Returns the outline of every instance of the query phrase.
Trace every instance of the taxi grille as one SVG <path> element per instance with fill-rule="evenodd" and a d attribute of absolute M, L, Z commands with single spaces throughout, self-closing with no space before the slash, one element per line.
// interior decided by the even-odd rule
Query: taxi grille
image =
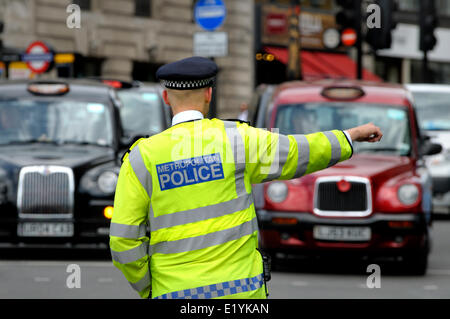
<path fill-rule="evenodd" d="M 315 199 L 315 212 L 320 215 L 335 216 L 364 216 L 369 215 L 371 208 L 370 183 L 367 181 L 353 180 L 346 178 L 352 187 L 346 192 L 341 192 L 338 188 L 337 183 L 340 179 L 336 178 L 331 180 L 327 180 L 317 181 Z"/>
<path fill-rule="evenodd" d="M 71 169 L 65 167 L 53 166 L 35 166 L 22 168 L 19 179 L 18 196 L 19 217 L 55 217 L 56 214 L 60 217 L 68 217 L 72 214 L 73 202 L 73 173 Z"/>

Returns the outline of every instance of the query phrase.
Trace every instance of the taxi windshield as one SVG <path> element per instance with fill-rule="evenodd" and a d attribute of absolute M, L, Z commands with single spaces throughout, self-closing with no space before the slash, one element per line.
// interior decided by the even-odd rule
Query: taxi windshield
<path fill-rule="evenodd" d="M 418 120 L 420 127 L 425 130 L 450 130 L 450 91 L 448 92 L 413 92 Z"/>
<path fill-rule="evenodd" d="M 161 132 L 164 129 L 163 124 L 163 117 L 161 104 L 161 100 L 156 92 L 152 92 L 129 90 L 119 90 L 118 95 L 123 105 L 120 112 L 122 124 L 125 135 L 132 136 L 130 135 L 145 134 L 153 134 Z"/>
<path fill-rule="evenodd" d="M 383 139 L 378 143 L 363 143 L 353 142 L 355 152 L 364 153 L 385 153 L 406 156 L 410 154 L 411 148 L 411 140 L 410 125 L 406 108 L 401 107 L 384 105 L 340 102 L 331 102 L 329 103 L 316 103 L 292 104 L 282 105 L 278 107 L 276 116 L 275 127 L 279 129 L 279 133 L 284 134 L 307 134 L 322 131 L 327 131 L 335 129 L 344 130 L 371 122 L 380 127 L 383 133 Z"/>
<path fill-rule="evenodd" d="M 11 99 L 7 100 L 0 100 L 0 145 L 22 143 L 29 143 L 36 142 L 62 144 L 66 143 L 75 144 L 91 144 L 105 146 L 110 146 L 113 142 L 113 138 L 111 116 L 109 109 L 104 104 L 96 102 L 88 102 L 79 100 L 59 99 L 50 99 L 46 100 L 34 99 Z"/>

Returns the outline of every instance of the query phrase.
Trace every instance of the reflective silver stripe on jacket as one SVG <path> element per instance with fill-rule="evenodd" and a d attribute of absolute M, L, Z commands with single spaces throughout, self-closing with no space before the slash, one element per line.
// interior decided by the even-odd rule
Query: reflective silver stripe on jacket
<path fill-rule="evenodd" d="M 146 275 L 140 280 L 138 282 L 134 283 L 129 282 L 133 289 L 137 291 L 138 292 L 140 292 L 151 285 L 151 278 L 150 271 L 147 271 Z"/>
<path fill-rule="evenodd" d="M 330 131 L 326 131 L 328 132 L 324 132 L 324 134 L 328 139 L 331 145 L 331 157 L 327 167 L 329 167 L 334 165 L 339 162 L 339 161 L 341 157 L 341 146 L 338 139 L 334 133 Z"/>
<path fill-rule="evenodd" d="M 246 165 L 245 151 L 245 147 L 244 142 L 242 136 L 238 130 L 237 126 L 237 122 L 224 121 L 225 130 L 230 143 L 231 148 L 233 152 L 235 165 L 235 174 L 236 192 L 238 196 L 246 194 L 245 181 L 244 177 Z"/>
<path fill-rule="evenodd" d="M 270 170 L 268 176 L 261 182 L 265 182 L 277 179 L 281 176 L 282 172 L 284 166 L 287 161 L 289 152 L 290 142 L 288 137 L 280 134 L 279 137 L 275 153 L 275 156 L 271 164 Z"/>
<path fill-rule="evenodd" d="M 151 198 L 152 188 L 152 179 L 150 173 L 147 169 L 144 162 L 141 154 L 139 150 L 139 145 L 137 145 L 129 152 L 129 161 L 135 174 L 143 187 L 146 191 L 150 199 Z"/>
<path fill-rule="evenodd" d="M 298 159 L 297 168 L 294 176 L 295 178 L 303 176 L 306 173 L 308 165 L 310 158 L 310 153 L 309 142 L 305 135 L 292 135 L 295 139 L 297 143 L 298 151 Z"/>
<path fill-rule="evenodd" d="M 130 263 L 138 260 L 146 256 L 148 252 L 148 248 L 149 246 L 147 240 L 140 245 L 136 247 L 129 250 L 118 252 L 111 249 L 111 255 L 113 260 L 119 263 L 124 264 Z"/>
<path fill-rule="evenodd" d="M 116 223 L 111 222 L 110 229 L 110 236 L 122 237 L 123 238 L 137 239 L 146 236 L 146 232 L 147 226 L 146 224 L 136 225 L 128 225 Z"/>
<path fill-rule="evenodd" d="M 160 229 L 196 222 L 197 222 L 230 214 L 249 208 L 252 203 L 252 194 L 245 194 L 233 199 L 225 202 L 174 213 L 159 216 L 151 219 L 151 228 L 153 232 Z"/>
<path fill-rule="evenodd" d="M 136 145 L 130 152 L 129 157 L 129 161 L 132 168 L 141 184 L 146 191 L 148 195 L 150 200 L 149 207 L 149 220 L 153 216 L 153 212 L 151 203 L 152 191 L 152 177 L 145 164 L 139 149 L 139 145 Z"/>
<path fill-rule="evenodd" d="M 171 254 L 192 251 L 226 243 L 227 242 L 238 239 L 244 236 L 249 235 L 258 230 L 258 226 L 256 216 L 252 220 L 245 222 L 240 225 L 231 228 L 218 231 L 203 235 L 172 241 L 164 241 L 150 246 L 150 252 L 152 256 L 154 253 Z"/>

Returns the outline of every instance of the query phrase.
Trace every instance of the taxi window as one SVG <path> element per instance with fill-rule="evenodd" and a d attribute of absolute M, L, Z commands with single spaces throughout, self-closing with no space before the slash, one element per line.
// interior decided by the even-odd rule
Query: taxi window
<path fill-rule="evenodd" d="M 153 134 L 161 132 L 165 126 L 161 99 L 157 92 L 151 92 L 128 90 L 122 90 L 117 93 L 123 104 L 120 112 L 124 133 L 129 136 L 139 134 Z"/>
<path fill-rule="evenodd" d="M 421 129 L 428 130 L 450 130 L 450 91 L 448 92 L 413 92 L 418 119 Z"/>
<path fill-rule="evenodd" d="M 23 142 L 23 143 L 35 141 L 44 142 L 86 144 L 92 144 L 104 146 L 110 146 L 113 142 L 113 133 L 111 115 L 109 109 L 103 103 L 65 99 L 13 99 L 9 100 L 0 100 L 0 144 L 10 144 Z"/>
<path fill-rule="evenodd" d="M 383 132 L 383 139 L 378 143 L 371 144 L 367 143 L 353 143 L 357 152 L 379 152 L 392 153 L 400 155 L 409 155 L 412 149 L 410 124 L 407 110 L 403 107 L 373 104 L 347 103 L 335 102 L 337 103 L 311 103 L 282 105 L 277 108 L 275 127 L 278 128 L 281 134 L 305 134 L 336 129 L 343 130 L 371 122 L 380 127 Z"/>

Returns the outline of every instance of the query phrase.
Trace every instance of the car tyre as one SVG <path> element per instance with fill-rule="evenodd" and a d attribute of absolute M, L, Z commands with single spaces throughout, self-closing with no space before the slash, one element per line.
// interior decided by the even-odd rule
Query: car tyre
<path fill-rule="evenodd" d="M 430 240 L 427 234 L 425 245 L 425 247 L 422 247 L 404 256 L 404 266 L 408 273 L 412 275 L 422 276 L 426 275 L 427 270 L 428 266 L 428 258 L 430 250 Z"/>
<path fill-rule="evenodd" d="M 405 266 L 408 267 L 408 273 L 412 275 L 422 276 L 426 275 L 428 264 L 428 255 L 423 252 L 418 252 L 418 253 L 410 255 L 405 258 Z"/>

